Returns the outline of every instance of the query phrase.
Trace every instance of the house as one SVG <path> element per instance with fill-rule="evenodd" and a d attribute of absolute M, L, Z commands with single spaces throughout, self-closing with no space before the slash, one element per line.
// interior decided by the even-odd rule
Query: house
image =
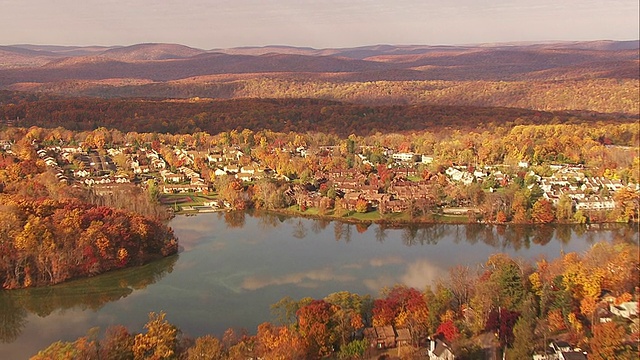
<path fill-rule="evenodd" d="M 570 351 L 568 352 L 562 352 L 558 355 L 558 359 L 561 360 L 587 360 L 587 356 L 584 352 L 576 351 Z"/>
<path fill-rule="evenodd" d="M 171 193 L 177 193 L 198 192 L 203 192 L 209 189 L 207 187 L 206 185 L 194 185 L 188 184 L 190 185 L 164 185 L 162 188 L 163 192 L 168 194 Z"/>
<path fill-rule="evenodd" d="M 429 348 L 427 353 L 429 357 L 429 359 L 434 360 L 453 360 L 456 358 L 449 344 L 438 338 L 429 341 Z"/>
<path fill-rule="evenodd" d="M 0 149 L 5 150 L 10 150 L 12 145 L 11 141 L 9 140 L 0 140 Z"/>
<path fill-rule="evenodd" d="M 473 175 L 470 173 L 466 171 L 461 171 L 452 167 L 450 167 L 445 170 L 445 173 L 455 182 L 461 182 L 466 185 L 468 185 L 472 183 L 474 179 Z"/>
<path fill-rule="evenodd" d="M 615 209 L 616 205 L 615 201 L 611 197 L 606 198 L 594 195 L 587 198 L 576 200 L 576 210 L 610 210 Z"/>
<path fill-rule="evenodd" d="M 211 153 L 207 155 L 207 159 L 209 163 L 214 163 L 221 162 L 225 159 L 224 158 L 222 154 L 222 153 L 215 152 L 217 153 Z"/>
<path fill-rule="evenodd" d="M 248 173 L 248 174 L 252 175 L 256 172 L 256 168 L 254 166 L 248 165 L 247 166 L 243 166 L 240 170 L 241 173 Z"/>
<path fill-rule="evenodd" d="M 396 342 L 397 346 L 405 346 L 411 344 L 411 334 L 408 328 L 399 328 L 395 330 L 397 334 L 396 338 Z"/>
<path fill-rule="evenodd" d="M 546 348 L 541 352 L 537 352 L 533 354 L 533 360 L 557 360 L 558 356 L 555 351 L 550 348 Z"/>
<path fill-rule="evenodd" d="M 159 172 L 162 178 L 165 183 L 173 182 L 174 183 L 181 182 L 182 180 L 182 175 L 173 173 L 173 172 L 167 170 L 163 170 Z"/>
<path fill-rule="evenodd" d="M 600 300 L 609 304 L 613 304 L 616 300 L 616 297 L 608 290 L 602 290 L 600 296 Z"/>
<path fill-rule="evenodd" d="M 76 177 L 86 177 L 90 175 L 90 172 L 83 169 L 79 170 L 74 171 L 73 176 Z"/>
<path fill-rule="evenodd" d="M 610 312 L 615 315 L 628 319 L 629 319 L 633 316 L 637 316 L 638 312 L 638 302 L 634 301 L 630 302 L 625 302 L 618 305 L 610 304 Z"/>
<path fill-rule="evenodd" d="M 434 159 L 434 157 L 429 155 L 422 155 L 421 158 L 421 162 L 424 164 L 429 164 L 433 163 Z"/>
<path fill-rule="evenodd" d="M 240 172 L 240 170 L 238 166 L 236 165 L 226 165 L 223 170 L 229 173 L 236 173 Z"/>
<path fill-rule="evenodd" d="M 242 172 L 238 172 L 240 173 L 235 174 L 235 177 L 243 181 L 252 181 L 253 179 L 253 175 L 250 173 Z"/>
<path fill-rule="evenodd" d="M 570 344 L 564 341 L 554 341 L 549 344 L 550 349 L 545 350 L 545 354 L 540 354 L 540 353 L 533 355 L 533 359 L 542 360 L 587 360 L 586 353 L 581 350 L 582 349 L 572 347 Z"/>
<path fill-rule="evenodd" d="M 394 200 L 384 200 L 379 203 L 378 207 L 379 213 L 397 213 L 402 212 L 407 210 L 409 206 L 409 202 L 405 200 L 399 199 Z"/>
<path fill-rule="evenodd" d="M 387 325 L 389 326 L 377 327 L 375 328 L 377 335 L 379 341 L 382 341 L 378 344 L 381 344 L 385 348 L 391 348 L 396 346 L 396 335 L 394 329 L 391 325 Z"/>
<path fill-rule="evenodd" d="M 414 153 L 396 153 L 391 156 L 394 160 L 395 160 L 403 162 L 415 162 L 418 157 L 418 155 Z"/>
<path fill-rule="evenodd" d="M 380 349 L 384 349 L 396 347 L 398 344 L 398 335 L 392 325 L 387 326 L 371 327 L 364 329 L 364 335 L 371 347 L 374 347 Z M 403 337 L 407 335 L 403 333 Z M 408 337 L 410 340 L 410 332 Z"/>

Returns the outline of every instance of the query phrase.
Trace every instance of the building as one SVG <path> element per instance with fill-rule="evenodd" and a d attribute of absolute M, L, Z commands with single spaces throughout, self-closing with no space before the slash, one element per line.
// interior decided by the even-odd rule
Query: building
<path fill-rule="evenodd" d="M 396 153 L 391 156 L 394 160 L 405 162 L 415 162 L 418 157 L 418 155 L 414 153 Z"/>
<path fill-rule="evenodd" d="M 450 345 L 438 338 L 429 341 L 429 348 L 427 353 L 430 360 L 453 360 L 456 358 Z"/>

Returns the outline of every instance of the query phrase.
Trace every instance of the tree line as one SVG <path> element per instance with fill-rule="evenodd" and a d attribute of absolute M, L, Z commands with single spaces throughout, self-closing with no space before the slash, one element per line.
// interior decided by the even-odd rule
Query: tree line
<path fill-rule="evenodd" d="M 531 124 L 574 124 L 599 120 L 609 122 L 633 122 L 636 117 L 624 115 L 604 115 L 591 112 L 570 112 L 531 110 L 501 107 L 487 107 L 451 104 L 437 105 L 365 105 L 325 100 L 284 98 L 273 99 L 195 100 L 104 99 L 90 98 L 53 98 L 45 96 L 35 101 L 29 96 L 15 95 L 8 100 L 0 102 L 0 120 L 14 121 L 17 126 L 61 127 L 72 130 L 93 130 L 100 127 L 113 128 L 125 132 L 191 133 L 206 132 L 212 134 L 246 128 L 254 131 L 265 130 L 280 132 L 320 132 L 338 135 L 344 137 L 353 134 L 364 136 L 382 132 L 436 131 L 452 127 L 471 130 L 481 128 L 490 123 L 504 125 Z"/>

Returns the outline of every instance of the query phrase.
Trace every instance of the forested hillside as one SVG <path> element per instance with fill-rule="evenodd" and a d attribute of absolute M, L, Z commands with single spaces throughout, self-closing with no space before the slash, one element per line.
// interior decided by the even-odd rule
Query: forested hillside
<path fill-rule="evenodd" d="M 379 46 L 345 49 L 319 49 L 278 47 L 201 50 L 173 44 L 141 44 L 125 47 L 101 48 L 63 48 L 40 46 L 8 46 L 0 48 L 0 89 L 77 96 L 161 98 L 203 98 L 226 99 L 251 98 L 308 98 L 341 101 L 366 105 L 442 105 L 521 108 L 546 111 L 565 110 L 585 110 L 606 113 L 638 114 L 640 67 L 637 41 L 622 42 L 598 42 L 525 45 L 443 46 Z"/>
<path fill-rule="evenodd" d="M 473 130 L 489 124 L 509 126 L 527 124 L 571 124 L 598 121 L 613 123 L 637 121 L 637 117 L 626 115 L 611 115 L 586 112 L 555 112 L 499 107 L 431 105 L 362 105 L 325 100 L 303 99 L 241 99 L 224 101 L 195 99 L 187 100 L 102 99 L 96 98 L 54 98 L 46 96 L 40 98 L 27 94 L 14 94 L 6 92 L 0 94 L 0 119 L 18 126 L 62 127 L 72 130 L 91 130 L 101 127 L 113 128 L 123 131 L 174 133 L 190 133 L 204 131 L 213 134 L 236 129 L 269 130 L 280 132 L 320 132 L 336 134 L 345 137 L 351 134 L 363 136 L 380 132 L 435 131 L 448 128 Z"/>

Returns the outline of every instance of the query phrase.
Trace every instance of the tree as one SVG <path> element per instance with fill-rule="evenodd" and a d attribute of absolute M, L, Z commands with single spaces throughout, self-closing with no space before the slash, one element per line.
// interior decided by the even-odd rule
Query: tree
<path fill-rule="evenodd" d="M 297 302 L 289 296 L 286 296 L 270 306 L 271 312 L 276 318 L 277 324 L 282 325 L 291 325 L 295 324 L 296 320 L 296 312 L 303 306 L 309 303 L 311 301 L 304 301 L 304 299 L 299 302 Z"/>
<path fill-rule="evenodd" d="M 299 330 L 306 344 L 307 356 L 311 358 L 320 358 L 329 355 L 332 351 L 332 346 L 336 337 L 333 330 L 334 326 L 332 319 L 334 311 L 333 307 L 328 303 L 323 300 L 313 300 L 311 303 L 301 308 L 297 312 Z"/>
<path fill-rule="evenodd" d="M 133 352 L 134 338 L 123 325 L 117 325 L 107 328 L 105 335 L 99 346 L 101 356 L 100 359 L 107 360 L 124 360 L 133 358 Z"/>
<path fill-rule="evenodd" d="M 172 359 L 176 357 L 176 352 L 178 343 L 177 338 L 178 331 L 176 327 L 165 320 L 166 313 L 162 312 L 158 313 L 151 312 L 149 315 L 149 321 L 143 326 L 148 332 L 136 335 L 134 341 L 133 351 L 135 359 L 151 359 L 155 360 L 166 359 Z"/>
<path fill-rule="evenodd" d="M 533 220 L 537 223 L 549 223 L 554 221 L 555 217 L 552 204 L 548 200 L 544 199 L 539 199 L 534 203 L 532 211 L 532 216 Z"/>
<path fill-rule="evenodd" d="M 460 308 L 469 302 L 470 298 L 473 296 L 474 284 L 476 280 L 474 276 L 471 275 L 469 266 L 459 265 L 449 269 L 449 282 L 451 291 L 453 295 L 456 308 Z"/>
<path fill-rule="evenodd" d="M 355 210 L 359 213 L 365 213 L 369 211 L 370 207 L 368 201 L 362 198 L 358 198 L 356 202 Z"/>
<path fill-rule="evenodd" d="M 504 211 L 501 210 L 500 209 L 496 215 L 496 222 L 500 224 L 506 223 L 508 220 L 506 215 Z"/>
<path fill-rule="evenodd" d="M 536 326 L 536 317 L 535 300 L 531 295 L 524 303 L 522 307 L 523 309 L 522 314 L 518 319 L 513 328 L 513 335 L 514 339 L 511 349 L 508 353 L 510 358 L 519 359 L 531 358 L 535 349 L 535 338 L 534 333 Z"/>
<path fill-rule="evenodd" d="M 323 299 L 334 306 L 333 322 L 335 326 L 336 337 L 340 340 L 340 347 L 344 346 L 350 339 L 353 333 L 364 327 L 364 319 L 369 309 L 370 300 L 369 296 L 362 297 L 357 294 L 353 294 L 347 291 L 340 291 L 342 292 L 332 293 Z"/>
<path fill-rule="evenodd" d="M 506 254 L 495 254 L 490 256 L 486 264 L 490 272 L 489 278 L 486 283 L 491 290 L 495 291 L 492 297 L 495 306 L 501 306 L 507 308 L 517 308 L 523 299 L 526 292 L 524 286 L 522 271 L 518 264 Z"/>
<path fill-rule="evenodd" d="M 614 196 L 614 199 L 619 207 L 621 208 L 621 219 L 625 221 L 633 221 L 638 219 L 638 213 L 640 206 L 640 193 L 629 188 L 625 187 L 616 192 Z"/>
<path fill-rule="evenodd" d="M 556 218 L 561 222 L 568 222 L 573 221 L 574 217 L 573 204 L 572 200 L 566 194 L 561 196 L 558 202 L 556 213 Z"/>
<path fill-rule="evenodd" d="M 268 360 L 302 359 L 304 354 L 303 342 L 298 333 L 292 331 L 292 328 L 284 326 L 276 327 L 269 323 L 263 323 L 258 326 L 256 338 L 257 344 L 257 352 L 260 357 L 266 360 Z"/>
<path fill-rule="evenodd" d="M 590 342 L 591 352 L 589 358 L 597 360 L 618 359 L 624 359 L 618 356 L 624 351 L 622 345 L 626 333 L 623 327 L 613 322 L 604 323 L 593 325 L 593 337 Z"/>
<path fill-rule="evenodd" d="M 224 359 L 224 348 L 221 343 L 217 338 L 210 335 L 206 335 L 196 339 L 194 346 L 187 350 L 187 360 L 220 360 Z"/>
<path fill-rule="evenodd" d="M 511 206 L 512 211 L 513 215 L 512 220 L 515 223 L 525 223 L 528 221 L 527 206 L 527 200 L 526 195 L 520 190 L 515 192 Z"/>
<path fill-rule="evenodd" d="M 452 320 L 448 320 L 441 323 L 438 327 L 436 331 L 437 334 L 442 334 L 447 341 L 450 342 L 457 340 L 460 335 L 460 333 L 458 329 Z"/>
<path fill-rule="evenodd" d="M 339 357 L 341 359 L 363 359 L 366 351 L 368 347 L 368 343 L 366 339 L 360 340 L 354 340 L 350 342 L 344 346 L 340 348 Z"/>
<path fill-rule="evenodd" d="M 498 338 L 502 347 L 511 346 L 514 340 L 514 336 L 513 329 L 519 317 L 519 313 L 515 311 L 511 311 L 504 308 L 500 308 L 492 311 L 489 316 L 486 326 L 486 330 L 494 331 L 498 336 Z"/>

